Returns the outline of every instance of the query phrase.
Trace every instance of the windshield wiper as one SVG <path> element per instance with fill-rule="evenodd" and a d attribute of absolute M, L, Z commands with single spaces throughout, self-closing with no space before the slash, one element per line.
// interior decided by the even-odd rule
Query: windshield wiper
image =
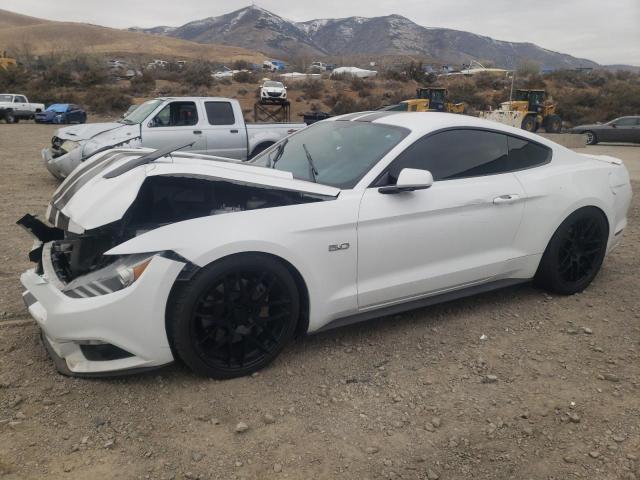
<path fill-rule="evenodd" d="M 289 140 L 285 139 L 278 147 L 276 155 L 272 162 L 271 158 L 271 154 L 269 154 L 269 163 L 270 161 L 269 167 L 275 170 L 275 166 L 282 156 L 284 152 L 284 149 Z"/>
<path fill-rule="evenodd" d="M 305 152 L 307 160 L 309 164 L 309 169 L 312 179 L 314 183 L 317 183 L 317 176 L 319 173 L 315 167 L 311 154 L 310 154 L 308 149 L 304 143 L 303 142 L 302 146 Z"/>

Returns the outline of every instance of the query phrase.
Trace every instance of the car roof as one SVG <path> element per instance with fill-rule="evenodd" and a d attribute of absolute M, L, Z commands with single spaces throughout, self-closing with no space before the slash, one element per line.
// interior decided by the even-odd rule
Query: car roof
<path fill-rule="evenodd" d="M 476 128 L 503 132 L 503 133 L 530 139 L 550 147 L 558 147 L 555 143 L 533 133 L 496 122 L 466 115 L 440 112 L 413 112 L 391 111 L 371 111 L 348 114 L 331 118 L 330 121 L 369 122 L 376 124 L 381 124 L 405 128 L 418 135 L 423 135 L 437 130 L 453 128 Z"/>

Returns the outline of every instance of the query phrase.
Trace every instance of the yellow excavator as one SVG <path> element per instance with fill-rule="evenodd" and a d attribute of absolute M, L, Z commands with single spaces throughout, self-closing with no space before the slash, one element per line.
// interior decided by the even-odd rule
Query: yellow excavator
<path fill-rule="evenodd" d="M 6 69 L 17 64 L 15 59 L 8 56 L 6 51 L 4 51 L 0 53 L 0 68 Z"/>
<path fill-rule="evenodd" d="M 534 132 L 543 127 L 547 133 L 559 133 L 562 128 L 562 120 L 560 116 L 556 114 L 556 105 L 547 99 L 544 90 L 520 89 L 515 92 L 514 100 L 501 103 L 498 109 L 481 112 L 480 117 L 529 131 Z"/>
<path fill-rule="evenodd" d="M 418 88 L 416 94 L 416 98 L 403 101 L 396 105 L 392 105 L 387 107 L 383 107 L 382 110 L 393 111 L 424 112 L 437 112 L 460 113 L 464 113 L 464 103 L 455 104 L 447 101 L 447 90 L 444 88 L 437 88 L 431 87 L 429 88 Z"/>

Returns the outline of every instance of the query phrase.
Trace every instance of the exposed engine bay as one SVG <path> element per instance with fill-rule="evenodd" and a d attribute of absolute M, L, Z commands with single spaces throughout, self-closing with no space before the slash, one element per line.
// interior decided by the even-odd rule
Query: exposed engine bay
<path fill-rule="evenodd" d="M 79 277 L 103 268 L 118 260 L 118 256 L 104 256 L 104 252 L 134 237 L 162 226 L 201 217 L 321 201 L 329 198 L 321 196 L 273 188 L 236 184 L 225 181 L 215 181 L 190 177 L 154 176 L 146 179 L 139 191 L 136 199 L 119 221 L 78 234 L 47 226 L 30 214 L 17 221 L 44 244 L 31 253 L 30 259 L 38 264 L 37 273 L 43 273 L 43 253 L 48 264 L 52 266 L 58 278 L 65 285 Z"/>

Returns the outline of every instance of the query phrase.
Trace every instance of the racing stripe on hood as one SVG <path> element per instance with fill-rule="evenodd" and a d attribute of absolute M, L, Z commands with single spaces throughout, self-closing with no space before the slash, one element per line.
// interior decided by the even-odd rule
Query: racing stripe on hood
<path fill-rule="evenodd" d="M 63 209 L 69 200 L 81 188 L 94 178 L 102 173 L 106 169 L 114 163 L 124 158 L 136 154 L 131 152 L 123 153 L 114 152 L 113 154 L 107 155 L 99 160 L 89 167 L 83 170 L 82 174 L 63 191 L 61 192 L 53 198 L 51 203 L 58 209 Z"/>

